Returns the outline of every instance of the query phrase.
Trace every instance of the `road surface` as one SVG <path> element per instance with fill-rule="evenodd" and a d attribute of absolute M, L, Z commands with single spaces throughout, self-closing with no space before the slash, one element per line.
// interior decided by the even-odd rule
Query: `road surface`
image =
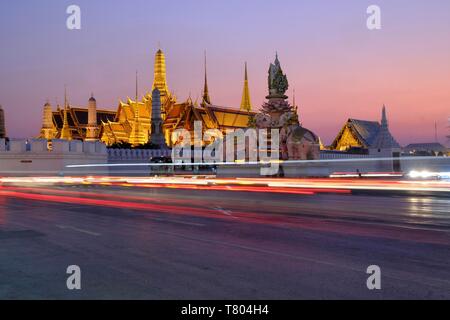
<path fill-rule="evenodd" d="M 0 299 L 343 299 L 450 299 L 450 198 L 443 194 L 437 195 L 352 192 L 308 192 L 293 194 L 265 192 L 178 189 L 173 187 L 137 188 L 129 186 L 93 185 L 0 185 Z M 81 269 L 81 290 L 68 290 L 66 285 L 68 265 L 78 265 Z M 369 276 L 366 271 L 371 264 L 381 267 L 381 290 L 367 290 L 366 281 Z"/>

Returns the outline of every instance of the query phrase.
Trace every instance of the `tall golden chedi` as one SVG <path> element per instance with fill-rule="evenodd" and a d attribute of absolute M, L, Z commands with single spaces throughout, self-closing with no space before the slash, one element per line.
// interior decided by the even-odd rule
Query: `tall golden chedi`
<path fill-rule="evenodd" d="M 151 92 L 156 88 L 159 90 L 162 103 L 164 104 L 167 100 L 173 100 L 173 97 L 168 88 L 167 81 L 165 55 L 160 48 L 155 54 L 154 69 L 154 78 Z M 148 93 L 146 97 L 151 99 L 151 93 Z"/>

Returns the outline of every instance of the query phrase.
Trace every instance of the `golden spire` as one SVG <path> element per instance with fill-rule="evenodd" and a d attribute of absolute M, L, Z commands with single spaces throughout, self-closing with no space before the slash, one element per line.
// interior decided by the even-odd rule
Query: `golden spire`
<path fill-rule="evenodd" d="M 211 102 L 209 94 L 207 79 L 207 67 L 206 56 L 206 52 L 205 50 L 204 62 L 205 76 L 204 83 L 204 87 L 202 100 L 202 104 L 211 104 Z"/>
<path fill-rule="evenodd" d="M 135 110 L 134 120 L 132 124 L 132 129 L 129 138 L 129 143 L 134 147 L 139 145 L 144 144 L 148 141 L 147 140 L 142 130 L 139 115 L 139 105 L 137 101 L 136 100 L 135 108 L 134 112 Z"/>
<path fill-rule="evenodd" d="M 139 131 L 140 129 L 139 116 L 139 112 L 138 95 L 138 71 L 136 70 L 135 88 L 135 114 L 134 119 L 135 123 L 137 123 L 139 127 Z"/>
<path fill-rule="evenodd" d="M 240 110 L 249 112 L 252 109 L 250 95 L 248 81 L 247 62 L 245 64 L 245 72 L 244 85 L 241 103 Z"/>
<path fill-rule="evenodd" d="M 139 112 L 138 91 L 138 73 L 136 70 L 136 86 L 134 110 L 134 120 L 132 124 L 132 128 L 129 139 L 129 143 L 133 146 L 137 146 L 143 144 L 147 142 L 141 127 L 140 116 Z"/>
<path fill-rule="evenodd" d="M 152 92 L 156 87 L 160 91 L 161 95 L 167 95 L 169 92 L 167 84 L 166 75 L 166 69 L 165 58 L 164 54 L 160 48 L 156 53 L 155 57 L 154 68 L 154 79 L 152 87 Z"/>
<path fill-rule="evenodd" d="M 68 121 L 68 117 L 67 110 L 68 112 L 67 93 L 66 87 L 65 85 L 64 102 L 63 122 L 63 126 L 61 130 L 61 134 L 60 138 L 63 139 L 68 140 L 72 140 L 72 136 L 71 131 L 69 127 Z"/>
<path fill-rule="evenodd" d="M 135 88 L 135 94 L 136 104 L 138 101 L 138 71 L 136 70 Z"/>

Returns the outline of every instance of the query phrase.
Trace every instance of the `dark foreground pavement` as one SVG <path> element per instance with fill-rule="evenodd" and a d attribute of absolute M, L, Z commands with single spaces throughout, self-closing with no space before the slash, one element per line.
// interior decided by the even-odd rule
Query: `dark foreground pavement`
<path fill-rule="evenodd" d="M 450 298 L 450 199 L 443 197 L 323 194 L 319 195 L 292 195 L 261 193 L 156 189 L 114 189 L 106 187 L 79 187 L 15 190 L 17 196 L 0 194 L 0 298 L 5 299 L 111 299 L 305 299 L 325 299 Z M 82 277 L 81 291 L 69 291 L 66 286 L 66 268 L 70 265 L 80 265 Z M 381 267 L 382 290 L 369 291 L 366 286 L 368 265 L 377 265 Z"/>

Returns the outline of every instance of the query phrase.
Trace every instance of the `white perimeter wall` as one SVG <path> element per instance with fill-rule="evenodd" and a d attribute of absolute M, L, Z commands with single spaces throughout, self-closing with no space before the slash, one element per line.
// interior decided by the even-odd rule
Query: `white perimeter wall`
<path fill-rule="evenodd" d="M 53 150 L 47 151 L 47 141 L 40 139 L 27 140 L 11 139 L 7 145 L 5 139 L 0 139 L 0 176 L 32 176 L 75 175 L 91 175 L 108 173 L 105 168 L 95 168 L 71 169 L 65 166 L 70 165 L 97 164 L 107 164 L 107 150 L 105 145 L 100 142 L 90 142 L 59 140 L 52 140 Z"/>

